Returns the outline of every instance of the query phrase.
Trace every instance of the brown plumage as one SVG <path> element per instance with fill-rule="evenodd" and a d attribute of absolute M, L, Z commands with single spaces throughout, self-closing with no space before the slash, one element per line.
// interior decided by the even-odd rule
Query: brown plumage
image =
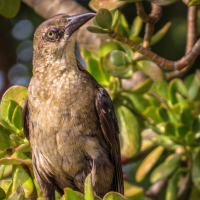
<path fill-rule="evenodd" d="M 55 200 L 55 189 L 62 195 L 64 187 L 69 187 L 77 191 L 84 192 L 84 180 L 91 171 L 93 176 L 92 182 L 96 195 L 102 197 L 109 191 L 116 191 L 123 194 L 123 178 L 121 162 L 119 138 L 119 130 L 112 102 L 106 90 L 101 86 L 97 82 L 81 65 L 76 58 L 74 52 L 74 46 L 78 28 L 95 15 L 91 13 L 87 13 L 71 17 L 65 14 L 59 14 L 41 24 L 35 32 L 34 39 L 33 74 L 28 90 L 27 99 L 24 107 L 23 116 L 23 124 L 25 135 L 29 140 L 32 151 L 32 156 L 34 172 L 37 181 L 43 193 L 44 200 Z"/>

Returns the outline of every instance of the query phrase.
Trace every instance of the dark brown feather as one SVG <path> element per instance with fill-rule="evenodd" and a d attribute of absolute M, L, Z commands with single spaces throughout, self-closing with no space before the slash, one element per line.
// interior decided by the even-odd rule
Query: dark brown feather
<path fill-rule="evenodd" d="M 23 130 L 25 135 L 28 140 L 29 140 L 29 125 L 28 116 L 29 118 L 28 109 L 28 105 L 27 107 L 28 103 L 28 100 L 26 99 L 25 103 L 23 108 L 22 119 Z"/>
<path fill-rule="evenodd" d="M 110 143 L 111 147 L 111 158 L 113 163 L 115 167 L 114 181 L 115 183 L 116 191 L 122 194 L 124 194 L 123 175 L 121 161 L 120 147 L 119 138 L 119 129 L 116 116 L 115 114 L 113 105 L 111 100 L 108 94 L 105 89 L 100 86 L 98 86 L 96 93 L 96 98 L 95 103 L 101 126 L 102 131 L 107 142 Z"/>

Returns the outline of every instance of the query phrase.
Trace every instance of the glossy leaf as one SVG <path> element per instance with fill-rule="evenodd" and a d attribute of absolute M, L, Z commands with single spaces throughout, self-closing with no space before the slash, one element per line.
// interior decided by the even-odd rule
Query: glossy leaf
<path fill-rule="evenodd" d="M 127 90 L 125 91 L 130 92 L 136 94 L 143 94 L 147 92 L 151 87 L 153 83 L 153 82 L 150 78 L 148 79 L 143 83 L 137 87 L 133 88 L 134 89 Z"/>
<path fill-rule="evenodd" d="M 162 39 L 165 35 L 171 25 L 171 22 L 169 22 L 165 24 L 165 26 L 154 35 L 153 36 L 151 41 L 151 45 L 155 44 L 156 43 Z"/>
<path fill-rule="evenodd" d="M 12 140 L 11 140 L 9 136 L 10 132 L 2 126 L 0 124 L 0 149 L 3 150 L 10 148 L 12 146 L 16 146 L 16 143 Z"/>
<path fill-rule="evenodd" d="M 134 19 L 131 29 L 130 38 L 133 37 L 134 37 L 138 36 L 141 30 L 143 24 L 143 20 L 138 16 Z"/>
<path fill-rule="evenodd" d="M 1 114 L 3 118 L 3 119 L 7 119 L 7 109 L 9 104 L 9 100 L 11 100 L 16 101 L 22 108 L 23 106 L 26 98 L 27 92 L 27 88 L 23 86 L 13 86 L 9 88 L 4 94 L 2 98 L 1 105 Z"/>
<path fill-rule="evenodd" d="M 96 21 L 99 26 L 103 28 L 110 29 L 111 29 L 112 23 L 112 15 L 109 10 L 105 9 L 102 9 L 98 10 L 96 17 Z"/>
<path fill-rule="evenodd" d="M 153 80 L 156 81 L 164 81 L 165 79 L 163 71 L 162 71 L 158 65 L 151 61 L 147 60 L 141 60 L 143 61 L 138 61 L 137 63 L 137 67 L 140 69 Z"/>
<path fill-rule="evenodd" d="M 14 134 L 11 134 L 10 137 L 17 145 L 21 145 L 23 143 L 21 139 L 19 139 L 21 138 Z"/>
<path fill-rule="evenodd" d="M 183 153 L 179 154 L 177 154 L 171 158 L 171 159 L 166 162 L 164 162 L 157 167 L 152 173 L 150 179 L 151 182 L 154 183 L 160 180 L 162 180 L 166 178 L 177 168 L 182 156 L 183 156 Z"/>
<path fill-rule="evenodd" d="M 18 104 L 18 103 L 12 100 L 9 100 L 9 103 L 7 111 L 7 116 L 9 121 L 12 122 L 12 117 L 15 109 Z"/>
<path fill-rule="evenodd" d="M 0 14 L 4 16 L 4 17 L 11 18 L 15 16 L 18 12 L 20 8 L 20 2 L 22 1 L 18 0 L 0 0 Z"/>
<path fill-rule="evenodd" d="M 106 86 L 108 83 L 102 71 L 100 71 L 99 66 L 99 64 L 97 60 L 91 57 L 88 57 L 86 60 L 88 66 L 87 69 L 90 73 L 98 82 L 104 86 Z"/>
<path fill-rule="evenodd" d="M 0 187 L 0 199 L 5 199 L 6 198 L 6 194 L 4 190 Z"/>
<path fill-rule="evenodd" d="M 106 34 L 110 32 L 108 30 L 104 30 L 104 29 L 97 27 L 89 26 L 88 25 L 87 30 L 93 33 L 95 33 Z"/>
<path fill-rule="evenodd" d="M 103 200 L 126 200 L 126 198 L 124 197 L 122 197 L 124 196 L 119 193 L 115 192 L 109 192 L 104 196 Z"/>
<path fill-rule="evenodd" d="M 179 175 L 184 172 L 186 172 L 189 170 L 186 168 L 179 168 L 173 175 L 168 184 L 166 192 L 166 200 L 177 200 L 178 198 L 178 183 Z"/>
<path fill-rule="evenodd" d="M 105 8 L 109 10 L 113 10 L 119 7 L 120 6 L 121 6 L 125 3 L 118 1 L 120 0 L 91 0 L 89 3 L 90 8 L 94 10 L 95 11 L 99 10 L 100 9 Z"/>
<path fill-rule="evenodd" d="M 114 105 L 115 107 L 116 114 L 117 116 L 120 129 L 120 132 L 121 152 L 124 157 L 129 158 L 136 156 L 139 153 L 141 145 L 141 138 L 138 120 L 137 119 L 133 113 L 127 108 L 125 106 L 121 106 L 121 103 L 119 102 Z"/>
<path fill-rule="evenodd" d="M 64 189 L 65 197 L 64 199 L 69 200 L 85 200 L 84 195 L 80 193 L 75 192 L 70 188 L 66 188 Z"/>
<path fill-rule="evenodd" d="M 113 16 L 111 28 L 111 30 L 115 30 L 114 29 L 116 26 L 118 22 L 119 15 L 119 11 L 117 10 L 116 10 Z"/>
<path fill-rule="evenodd" d="M 23 144 L 19 146 L 16 148 L 16 152 L 30 152 L 31 151 L 29 143 L 24 143 L 26 144 Z"/>
<path fill-rule="evenodd" d="M 114 50 L 123 50 L 120 45 L 119 43 L 111 41 L 102 41 L 101 45 L 99 50 L 100 56 L 104 56 L 108 53 Z"/>
<path fill-rule="evenodd" d="M 86 177 L 85 182 L 85 187 L 84 191 L 85 195 L 85 200 L 95 200 L 94 195 L 94 193 L 92 183 L 92 175 L 90 174 Z"/>
<path fill-rule="evenodd" d="M 195 99 L 196 95 L 197 96 L 199 89 L 199 85 L 197 76 L 192 74 L 193 75 L 188 76 L 184 81 L 185 84 L 188 90 L 189 95 L 189 99 L 193 99 L 191 100 Z"/>
<path fill-rule="evenodd" d="M 10 200 L 25 200 L 25 198 L 24 198 L 26 193 L 25 192 L 21 184 L 16 187 L 16 191 L 13 191 L 13 192 L 9 198 L 7 199 Z"/>
<path fill-rule="evenodd" d="M 23 165 L 14 165 L 13 168 L 12 178 L 13 180 L 12 191 L 13 193 L 16 189 L 17 190 L 19 184 L 21 184 L 24 189 L 25 197 L 28 198 L 32 193 L 34 189 L 34 185 L 32 179 L 22 166 Z"/>
<path fill-rule="evenodd" d="M 179 79 L 174 79 L 169 83 L 168 90 L 168 98 L 171 104 L 173 105 L 177 103 L 178 103 L 177 97 L 176 96 L 176 92 L 180 94 L 182 97 L 187 98 L 189 97 L 189 95 L 186 87 L 183 82 Z"/>
<path fill-rule="evenodd" d="M 136 176 L 136 178 L 135 176 L 137 182 L 141 182 L 149 172 L 158 160 L 162 154 L 164 150 L 164 147 L 160 146 L 157 147 L 157 148 L 152 151 L 152 152 L 148 154 L 141 164 L 137 171 Z"/>
<path fill-rule="evenodd" d="M 131 76 L 132 74 L 133 73 L 131 64 L 127 63 L 127 56 L 124 52 L 116 50 L 114 50 L 106 55 L 103 59 L 103 68 L 106 74 L 110 76 L 114 76 L 122 78 L 127 78 Z M 118 60 L 116 55 L 118 55 L 119 54 L 120 54 L 122 55 Z M 116 65 L 117 63 L 118 65 L 118 66 Z"/>
<path fill-rule="evenodd" d="M 6 200 L 10 195 L 11 191 L 12 181 L 8 180 L 1 180 L 1 182 L 0 187 L 5 191 L 6 195 Z"/>
<path fill-rule="evenodd" d="M 19 130 L 23 129 L 22 128 L 22 111 L 23 111 L 22 107 L 18 105 L 15 109 L 13 114 L 12 121 L 13 125 Z"/>
<path fill-rule="evenodd" d="M 188 4 L 189 7 L 199 5 L 200 4 L 200 0 L 194 0 L 190 1 L 189 6 Z"/>
<path fill-rule="evenodd" d="M 125 196 L 127 199 L 134 200 L 143 200 L 145 197 L 143 190 L 143 188 L 138 187 L 129 183 L 125 181 L 124 182 L 124 190 Z M 113 200 L 115 200 L 114 198 Z"/>

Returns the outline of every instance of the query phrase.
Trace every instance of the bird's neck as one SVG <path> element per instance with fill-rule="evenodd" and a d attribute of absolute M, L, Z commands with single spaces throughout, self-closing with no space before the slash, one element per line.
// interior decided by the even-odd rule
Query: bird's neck
<path fill-rule="evenodd" d="M 63 75 L 64 74 L 68 74 L 73 73 L 73 74 L 77 73 L 77 64 L 76 57 L 74 53 L 74 52 L 69 53 L 68 51 L 68 53 L 64 53 L 61 55 L 56 56 L 54 55 L 45 56 L 39 55 L 34 55 L 33 62 L 34 67 L 33 71 L 33 75 L 38 77 L 38 79 L 44 79 L 51 81 L 56 78 L 57 79 Z"/>

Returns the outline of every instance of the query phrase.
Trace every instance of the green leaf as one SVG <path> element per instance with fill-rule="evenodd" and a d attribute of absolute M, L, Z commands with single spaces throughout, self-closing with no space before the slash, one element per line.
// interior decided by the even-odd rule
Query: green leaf
<path fill-rule="evenodd" d="M 109 10 L 113 10 L 123 5 L 125 3 L 118 1 L 120 0 L 91 0 L 89 3 L 90 8 L 94 10 L 95 11 L 96 11 L 102 8 L 105 8 Z"/>
<path fill-rule="evenodd" d="M 0 0 L 0 14 L 4 16 L 5 17 L 11 18 L 15 16 L 18 12 L 20 8 L 20 2 L 22 1 L 18 0 Z"/>
<path fill-rule="evenodd" d="M 122 24 L 122 23 L 119 22 L 117 25 L 116 29 L 116 33 L 123 36 L 127 38 L 129 37 L 129 29 L 124 27 Z"/>
<path fill-rule="evenodd" d="M 112 15 L 109 10 L 105 9 L 102 9 L 98 10 L 96 17 L 96 21 L 99 26 L 103 28 L 110 29 L 111 29 L 112 23 Z"/>
<path fill-rule="evenodd" d="M 7 111 L 7 116 L 9 121 L 12 122 L 12 117 L 15 109 L 18 104 L 18 103 L 12 100 L 9 100 L 9 103 Z"/>
<path fill-rule="evenodd" d="M 119 11 L 117 10 L 116 10 L 113 17 L 112 22 L 111 30 L 114 30 L 118 22 L 119 15 Z"/>
<path fill-rule="evenodd" d="M 171 22 L 169 22 L 165 24 L 165 26 L 154 35 L 153 36 L 151 41 L 151 45 L 155 44 L 156 43 L 162 39 L 168 30 L 171 25 Z"/>
<path fill-rule="evenodd" d="M 146 176 L 158 160 L 162 154 L 164 150 L 164 148 L 165 147 L 159 146 L 158 147 L 154 149 L 151 153 L 148 154 L 141 164 L 137 171 L 136 176 L 135 178 L 137 182 L 141 182 Z"/>
<path fill-rule="evenodd" d="M 142 28 L 143 22 L 143 20 L 138 16 L 134 19 L 131 29 L 130 38 L 133 37 L 134 37 L 138 36 Z"/>
<path fill-rule="evenodd" d="M 104 56 L 108 53 L 114 50 L 123 50 L 120 45 L 119 43 L 112 41 L 102 41 L 99 51 L 100 56 Z"/>
<path fill-rule="evenodd" d="M 193 151 L 193 153 L 192 151 L 193 155 L 192 159 L 193 157 L 192 164 L 192 179 L 193 183 L 198 190 L 200 190 L 200 158 L 199 160 L 200 156 L 200 151 L 196 154 L 197 153 Z"/>
<path fill-rule="evenodd" d="M 189 127 L 181 123 L 177 125 L 179 126 L 176 127 L 177 131 L 177 133 L 180 137 L 184 138 L 185 137 L 187 133 L 190 129 Z"/>
<path fill-rule="evenodd" d="M 3 177 L 5 168 L 5 165 L 0 165 L 0 181 Z"/>
<path fill-rule="evenodd" d="M 140 85 L 139 86 L 132 89 L 125 90 L 123 91 L 128 92 L 136 94 L 143 94 L 147 92 L 151 87 L 153 83 L 152 79 L 148 78 L 150 79 L 148 79 Z"/>
<path fill-rule="evenodd" d="M 85 192 L 85 200 L 95 200 L 94 195 L 92 183 L 92 175 L 90 174 L 86 177 L 85 182 L 85 187 L 84 192 L 85 190 L 84 194 Z"/>
<path fill-rule="evenodd" d="M 166 122 L 170 119 L 169 118 L 166 108 L 163 106 L 161 106 L 157 108 L 156 111 L 157 113 L 158 111 L 158 113 L 164 122 Z"/>
<path fill-rule="evenodd" d="M 24 142 L 22 142 L 21 138 L 14 134 L 11 134 L 10 137 L 17 145 L 20 145 Z"/>
<path fill-rule="evenodd" d="M 13 168 L 12 178 L 13 180 L 12 191 L 13 193 L 16 189 L 17 191 L 18 185 L 20 185 L 21 184 L 24 189 L 25 197 L 28 198 L 29 198 L 29 197 L 32 193 L 34 189 L 34 185 L 32 179 L 26 171 L 22 166 L 23 165 L 14 165 Z"/>
<path fill-rule="evenodd" d="M 130 200 L 144 200 L 145 196 L 143 190 L 144 192 L 144 189 L 140 187 L 138 187 L 129 183 L 125 181 L 124 181 L 125 197 Z M 115 200 L 115 198 L 113 199 Z"/>
<path fill-rule="evenodd" d="M 22 130 L 22 114 L 23 110 L 21 106 L 18 105 L 15 109 L 13 114 L 12 121 L 13 125 L 19 130 Z"/>
<path fill-rule="evenodd" d="M 3 150 L 10 148 L 12 146 L 16 146 L 16 143 L 12 140 L 11 140 L 9 136 L 10 132 L 2 126 L 0 124 L 0 149 Z"/>
<path fill-rule="evenodd" d="M 129 158 L 136 156 L 140 151 L 141 145 L 141 138 L 139 124 L 137 119 L 133 113 L 119 102 L 115 102 L 115 104 L 114 104 L 117 117 L 120 129 L 120 136 L 121 152 L 124 157 Z"/>
<path fill-rule="evenodd" d="M 166 123 L 165 130 L 165 135 L 168 136 L 175 136 L 176 134 L 176 128 L 174 123 L 169 121 L 169 122 Z"/>
<path fill-rule="evenodd" d="M 2 98 L 1 105 L 1 112 L 2 118 L 6 120 L 7 118 L 7 109 L 9 105 L 9 101 L 12 100 L 16 102 L 22 107 L 23 107 L 27 94 L 27 88 L 23 86 L 13 86 L 9 88 L 4 94 Z"/>
<path fill-rule="evenodd" d="M 179 153 L 181 154 L 177 154 L 171 158 L 171 159 L 164 162 L 157 167 L 152 173 L 150 177 L 151 184 L 152 183 L 154 183 L 160 180 L 162 180 L 166 178 L 177 168 L 182 156 L 183 156 L 183 153 Z"/>
<path fill-rule="evenodd" d="M 155 106 L 151 106 L 147 107 L 145 111 L 144 110 L 143 115 L 151 119 L 156 124 L 158 124 L 162 122 L 162 120 L 160 116 L 156 111 L 156 110 Z"/>
<path fill-rule="evenodd" d="M 167 83 L 164 81 L 156 81 L 152 84 L 151 91 L 152 91 L 156 93 L 156 94 L 162 98 L 167 99 Z"/>
<path fill-rule="evenodd" d="M 176 93 L 179 93 L 182 97 L 187 98 L 189 97 L 189 95 L 186 87 L 182 81 L 183 80 L 178 79 L 174 79 L 169 83 L 168 90 L 168 98 L 171 104 L 173 105 L 177 103 L 178 103 L 177 96 L 176 98 Z"/>
<path fill-rule="evenodd" d="M 127 56 L 123 51 L 116 50 L 109 52 L 103 59 L 103 68 L 106 74 L 110 76 L 114 76 L 122 78 L 127 78 L 131 76 L 133 72 L 132 69 L 132 65 L 127 62 L 128 57 Z M 119 58 L 115 55 L 119 55 L 121 54 L 120 58 L 118 59 Z M 119 65 L 116 65 L 117 64 Z"/>
<path fill-rule="evenodd" d="M 194 119 L 193 114 L 192 116 L 191 109 L 188 107 L 190 106 L 185 106 L 182 111 L 181 114 L 181 122 L 184 124 L 191 125 L 193 123 Z"/>
<path fill-rule="evenodd" d="M 65 195 L 65 199 L 68 200 L 85 200 L 84 195 L 80 193 L 76 192 L 75 192 L 70 188 L 65 188 L 64 191 Z"/>
<path fill-rule="evenodd" d="M 31 151 L 29 143 L 24 143 L 26 144 L 23 144 L 19 146 L 16 148 L 16 152 L 30 152 Z"/>
<path fill-rule="evenodd" d="M 16 191 L 14 191 L 8 199 L 9 200 L 24 200 L 25 198 L 24 199 L 25 193 L 25 192 L 21 184 L 16 187 Z"/>
<path fill-rule="evenodd" d="M 186 172 L 190 169 L 185 168 L 181 168 L 177 170 L 173 175 L 168 184 L 166 192 L 166 200 L 177 200 L 178 198 L 178 183 L 179 175 L 184 172 Z"/>
<path fill-rule="evenodd" d="M 1 188 L 5 191 L 6 195 L 6 198 L 7 200 L 10 195 L 11 191 L 12 181 L 8 180 L 1 180 L 1 185 L 0 183 Z"/>
<path fill-rule="evenodd" d="M 101 28 L 90 26 L 89 27 L 88 25 L 87 30 L 93 33 L 95 33 L 106 34 L 110 32 L 107 30 L 105 30 Z"/>
<path fill-rule="evenodd" d="M 109 192 L 104 196 L 103 200 L 126 200 L 126 198 L 124 197 L 122 197 L 124 196 L 119 193 L 115 192 Z"/>
<path fill-rule="evenodd" d="M 195 6 L 200 4 L 200 0 L 193 0 L 189 3 L 188 7 Z"/>
<path fill-rule="evenodd" d="M 87 66 L 87 69 L 92 76 L 102 85 L 104 86 L 108 86 L 109 83 L 107 82 L 106 78 L 103 73 L 104 72 L 100 70 L 98 61 L 95 59 L 91 57 L 88 57 L 86 60 L 88 68 Z"/>
<path fill-rule="evenodd" d="M 137 63 L 137 67 L 140 69 L 153 80 L 156 81 L 164 81 L 165 79 L 164 73 L 158 65 L 151 61 L 147 60 L 141 60 L 143 61 L 138 61 Z"/>
<path fill-rule="evenodd" d="M 193 99 L 191 100 L 195 99 L 196 95 L 197 96 L 199 90 L 199 86 L 198 79 L 196 75 L 193 74 L 189 76 L 184 80 L 184 82 L 188 90 L 189 95 L 189 99 Z"/>
<path fill-rule="evenodd" d="M 5 192 L 1 187 L 0 190 L 0 199 L 5 199 L 6 197 L 6 193 Z"/>

